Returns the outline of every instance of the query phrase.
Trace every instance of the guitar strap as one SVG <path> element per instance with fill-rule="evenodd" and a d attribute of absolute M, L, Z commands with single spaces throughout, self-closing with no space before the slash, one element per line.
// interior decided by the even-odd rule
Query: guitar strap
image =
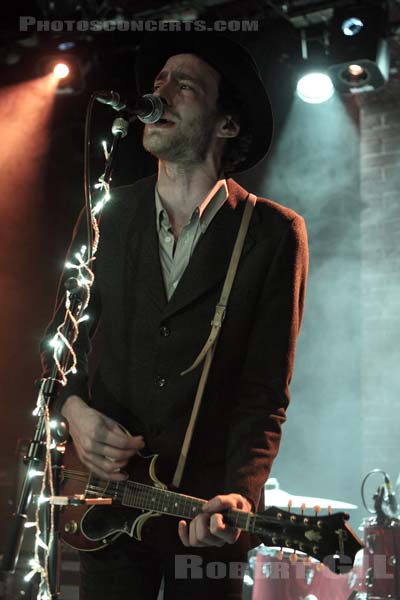
<path fill-rule="evenodd" d="M 211 325 L 211 332 L 203 348 L 191 366 L 180 374 L 184 375 L 188 373 L 204 362 L 202 371 L 196 393 L 193 407 L 173 479 L 172 485 L 176 487 L 180 487 L 181 482 L 196 422 L 209 373 L 218 339 L 226 312 L 229 298 L 237 270 L 247 232 L 253 210 L 257 199 L 254 194 L 249 194 L 246 201 L 246 205 L 244 209 L 240 226 L 232 253 L 228 269 L 220 298 L 215 308 L 215 312 Z"/>

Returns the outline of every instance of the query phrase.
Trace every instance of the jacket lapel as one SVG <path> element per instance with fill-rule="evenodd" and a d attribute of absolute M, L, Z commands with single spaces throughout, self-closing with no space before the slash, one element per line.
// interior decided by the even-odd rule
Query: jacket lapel
<path fill-rule="evenodd" d="M 248 193 L 235 182 L 229 178 L 228 183 L 229 194 L 227 200 L 213 219 L 204 235 L 199 241 L 188 265 L 173 295 L 164 310 L 163 317 L 168 317 L 182 309 L 200 296 L 219 283 L 223 283 L 227 271 L 239 228 Z M 252 230 L 257 219 L 254 211 L 243 249 L 242 257 L 248 252 L 253 245 L 254 241 Z"/>
<path fill-rule="evenodd" d="M 156 181 L 156 175 L 146 180 L 137 200 L 138 209 L 132 218 L 128 239 L 128 248 L 130 268 L 130 282 L 136 280 L 138 285 L 140 285 L 150 300 L 161 313 L 167 302 L 159 254 L 159 245 L 156 224 L 154 189 Z M 135 289 L 131 290 L 135 295 Z"/>

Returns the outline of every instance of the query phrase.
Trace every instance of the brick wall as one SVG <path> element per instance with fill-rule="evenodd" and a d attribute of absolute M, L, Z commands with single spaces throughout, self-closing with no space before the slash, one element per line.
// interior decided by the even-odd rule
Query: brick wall
<path fill-rule="evenodd" d="M 384 468 L 395 479 L 400 471 L 400 248 L 400 41 L 393 40 L 392 45 L 392 70 L 389 84 L 380 91 L 360 96 L 361 172 L 361 211 L 362 327 L 362 351 L 361 364 L 363 473 L 374 467 Z"/>

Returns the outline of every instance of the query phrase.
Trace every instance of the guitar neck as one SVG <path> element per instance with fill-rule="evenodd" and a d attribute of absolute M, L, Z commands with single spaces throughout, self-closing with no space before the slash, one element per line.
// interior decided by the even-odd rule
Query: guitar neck
<path fill-rule="evenodd" d="M 203 512 L 202 508 L 206 501 L 201 499 L 135 482 L 129 481 L 125 484 L 125 488 L 122 498 L 122 505 L 133 508 L 138 508 L 148 511 L 152 510 L 156 512 L 185 519 L 192 519 Z M 237 527 L 246 531 L 255 531 L 256 525 L 256 515 L 249 512 L 230 509 L 224 512 L 224 521 L 229 525 L 233 527 Z"/>

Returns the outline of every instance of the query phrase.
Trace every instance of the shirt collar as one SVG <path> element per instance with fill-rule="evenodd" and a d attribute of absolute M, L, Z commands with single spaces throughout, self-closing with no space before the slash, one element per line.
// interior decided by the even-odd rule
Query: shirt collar
<path fill-rule="evenodd" d="M 200 220 L 202 229 L 205 230 L 215 215 L 225 202 L 229 194 L 227 183 L 225 178 L 224 178 L 217 181 L 200 205 L 195 208 L 191 216 L 190 220 L 197 216 Z M 156 184 L 155 189 L 156 223 L 158 232 L 160 232 L 163 221 L 168 229 L 170 224 L 168 215 L 162 204 L 161 198 Z"/>
<path fill-rule="evenodd" d="M 163 220 L 165 220 L 168 227 L 170 225 L 168 215 L 162 204 L 160 196 L 158 191 L 157 184 L 155 187 L 155 197 L 156 215 L 156 219 L 157 231 L 159 234 Z"/>

